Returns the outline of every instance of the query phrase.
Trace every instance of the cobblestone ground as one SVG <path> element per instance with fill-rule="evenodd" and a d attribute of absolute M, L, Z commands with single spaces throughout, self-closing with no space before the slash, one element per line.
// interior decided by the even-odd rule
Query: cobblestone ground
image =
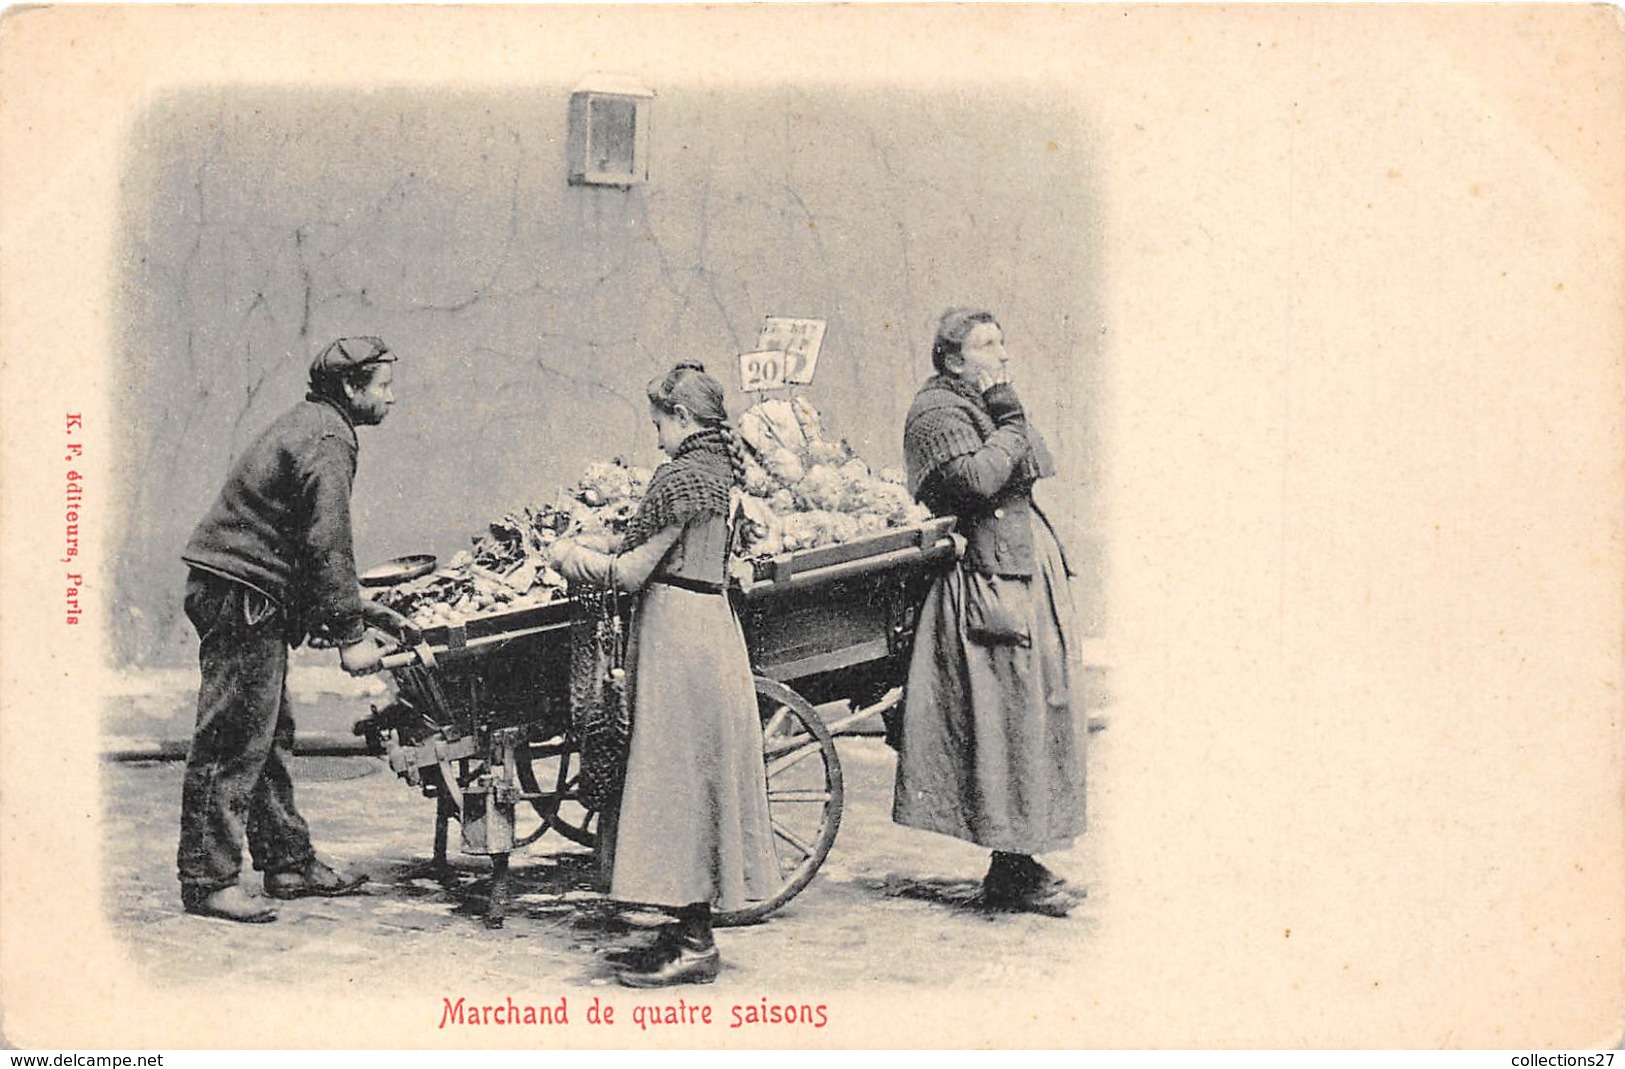
<path fill-rule="evenodd" d="M 324 858 L 372 877 L 364 897 L 282 903 L 277 923 L 251 926 L 184 915 L 173 874 L 181 775 L 179 761 L 105 765 L 107 907 L 137 962 L 154 983 L 190 985 L 228 976 L 245 980 L 399 981 L 411 968 L 432 969 L 435 989 L 536 989 L 538 984 L 590 987 L 615 983 L 604 953 L 648 938 L 618 921 L 590 889 L 591 856 L 552 833 L 512 858 L 513 905 L 504 929 L 488 930 L 480 920 L 491 869 L 486 859 L 457 854 L 457 825 L 452 825 L 453 880 L 443 884 L 430 874 L 434 805 L 372 757 L 298 758 L 298 798 Z M 1088 890 L 1089 896 L 1067 919 L 988 912 L 974 902 L 987 854 L 968 844 L 895 826 L 889 818 L 894 759 L 880 739 L 859 737 L 839 742 L 847 789 L 844 817 L 833 851 L 812 885 L 762 924 L 718 932 L 726 966 L 713 991 L 785 989 L 812 982 L 827 989 L 882 984 L 942 986 L 1032 983 L 1075 972 L 1098 935 L 1106 892 L 1092 835 L 1071 851 L 1044 859 L 1057 871 Z M 1091 823 L 1109 819 L 1099 787 L 1111 733 L 1094 732 L 1089 751 Z"/>

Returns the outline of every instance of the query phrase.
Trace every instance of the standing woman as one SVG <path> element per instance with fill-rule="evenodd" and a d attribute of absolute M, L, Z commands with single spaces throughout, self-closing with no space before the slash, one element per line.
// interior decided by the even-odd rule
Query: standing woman
<path fill-rule="evenodd" d="M 725 592 L 730 492 L 742 475 L 743 459 L 728 423 L 721 385 L 696 362 L 684 362 L 650 385 L 647 392 L 659 446 L 671 459 L 657 470 L 615 556 L 572 544 L 555 545 L 555 566 L 568 579 L 640 594 L 627 654 L 633 713 L 630 748 L 619 812 L 600 847 L 610 851 L 610 895 L 618 900 L 666 908 L 677 916 L 649 954 L 618 974 L 622 983 L 635 987 L 711 982 L 720 970 L 720 957 L 712 935 L 711 909 L 731 911 L 772 895 L 779 878 L 772 844 L 757 705 L 747 649 Z"/>
<path fill-rule="evenodd" d="M 960 838 L 992 849 L 982 897 L 991 906 L 1064 916 L 1077 897 L 1033 855 L 1069 848 L 1084 826 L 1084 778 L 1070 676 L 1070 574 L 1055 533 L 1030 496 L 1034 481 L 1054 474 L 1053 461 L 1039 432 L 1029 425 L 1012 385 L 1001 327 L 989 311 L 955 308 L 943 314 L 932 346 L 935 375 L 920 388 L 906 418 L 904 444 L 909 490 L 936 515 L 955 515 L 968 547 L 961 563 L 934 584 L 920 612 L 902 716 L 893 818 L 899 823 Z"/>

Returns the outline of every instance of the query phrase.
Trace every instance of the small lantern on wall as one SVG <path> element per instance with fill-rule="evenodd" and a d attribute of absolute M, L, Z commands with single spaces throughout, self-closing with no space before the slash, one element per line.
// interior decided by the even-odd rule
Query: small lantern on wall
<path fill-rule="evenodd" d="M 569 184 L 626 187 L 647 182 L 650 114 L 654 93 L 635 80 L 625 76 L 594 75 L 577 86 L 570 98 L 568 138 Z"/>

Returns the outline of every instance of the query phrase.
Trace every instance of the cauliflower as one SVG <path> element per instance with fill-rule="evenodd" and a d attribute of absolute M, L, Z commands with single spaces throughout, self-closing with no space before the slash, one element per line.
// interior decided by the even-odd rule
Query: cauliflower
<path fill-rule="evenodd" d="M 790 407 L 804 438 L 809 444 L 827 441 L 822 422 L 821 415 L 805 396 L 798 394 L 790 400 Z"/>
<path fill-rule="evenodd" d="M 886 516 L 892 514 L 911 504 L 912 500 L 905 489 L 895 484 L 872 479 L 854 481 L 848 484 L 848 492 L 843 504 L 847 512 L 876 512 Z"/>
<path fill-rule="evenodd" d="M 766 401 L 759 406 L 774 436 L 782 446 L 798 453 L 806 449 L 808 441 L 802 429 L 801 422 L 791 401 L 780 398 Z"/>
<path fill-rule="evenodd" d="M 795 487 L 795 494 L 813 509 L 830 510 L 838 508 L 844 493 L 846 484 L 840 470 L 827 465 L 815 465 Z"/>
<path fill-rule="evenodd" d="M 795 513 L 797 511 L 795 498 L 789 489 L 782 488 L 773 492 L 767 500 L 770 508 L 781 516 Z"/>
<path fill-rule="evenodd" d="M 625 499 L 632 495 L 632 483 L 629 468 L 619 460 L 609 463 L 599 462 L 590 465 L 578 484 L 578 498 L 585 504 L 595 507 Z"/>
<path fill-rule="evenodd" d="M 860 532 L 860 523 L 854 516 L 837 512 L 828 513 L 823 531 L 827 544 L 839 544 L 855 540 Z"/>
<path fill-rule="evenodd" d="M 740 435 L 757 454 L 765 455 L 777 449 L 785 449 L 798 454 L 804 451 L 808 444 L 790 402 L 780 399 L 759 402 L 742 414 L 736 424 Z"/>
<path fill-rule="evenodd" d="M 857 536 L 858 521 L 853 517 L 824 510 L 812 510 L 794 514 L 784 518 L 784 541 L 786 550 L 807 549 L 848 541 Z"/>
<path fill-rule="evenodd" d="M 784 517 L 782 531 L 782 536 L 784 549 L 791 552 L 814 548 L 827 542 L 824 519 L 829 514 L 821 512 L 810 511 L 797 513 Z"/>
<path fill-rule="evenodd" d="M 867 512 L 856 516 L 859 537 L 880 533 L 887 528 L 887 517 L 883 514 L 872 512 Z"/>
<path fill-rule="evenodd" d="M 814 464 L 823 464 L 840 465 L 847 461 L 852 455 L 849 448 L 844 441 L 840 443 L 832 443 L 825 441 L 810 442 L 807 450 L 809 458 Z"/>
<path fill-rule="evenodd" d="M 805 474 L 805 466 L 796 453 L 786 448 L 775 448 L 768 451 L 762 455 L 763 465 L 772 475 L 787 485 L 793 485 L 800 482 Z"/>

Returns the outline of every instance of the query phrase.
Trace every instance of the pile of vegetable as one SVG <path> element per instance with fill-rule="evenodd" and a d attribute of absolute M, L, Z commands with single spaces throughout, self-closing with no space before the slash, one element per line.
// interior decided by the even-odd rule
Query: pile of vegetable
<path fill-rule="evenodd" d="M 897 470 L 873 473 L 844 441 L 831 441 L 815 408 L 804 397 L 761 401 L 742 414 L 736 424 L 747 460 L 741 520 L 736 531 L 735 554 L 753 559 L 846 542 L 890 528 L 922 523 L 930 514 L 911 499 Z M 384 590 L 379 599 L 421 628 L 459 624 L 473 617 L 549 603 L 566 595 L 567 582 L 552 566 L 551 546 L 563 537 L 602 552 L 614 552 L 648 484 L 652 471 L 617 460 L 592 464 L 575 486 L 561 492 L 553 503 L 509 512 L 474 539 L 472 546 L 429 575 Z"/>
<path fill-rule="evenodd" d="M 423 577 L 391 587 L 379 599 L 421 628 L 459 624 L 473 617 L 545 604 L 565 596 L 568 583 L 553 567 L 551 546 L 565 536 L 586 547 L 606 552 L 616 549 L 652 473 L 618 459 L 591 465 L 575 486 L 560 493 L 554 503 L 509 512 L 473 539 L 471 548 L 455 555 L 447 564 Z"/>
<path fill-rule="evenodd" d="M 743 554 L 754 559 L 846 542 L 890 528 L 907 526 L 928 520 L 930 512 L 913 501 L 896 469 L 875 474 L 844 440 L 832 441 L 825 431 L 820 414 L 804 396 L 763 401 L 744 412 L 737 422 L 739 435 L 746 448 L 744 516 L 746 521 L 740 534 Z"/>

